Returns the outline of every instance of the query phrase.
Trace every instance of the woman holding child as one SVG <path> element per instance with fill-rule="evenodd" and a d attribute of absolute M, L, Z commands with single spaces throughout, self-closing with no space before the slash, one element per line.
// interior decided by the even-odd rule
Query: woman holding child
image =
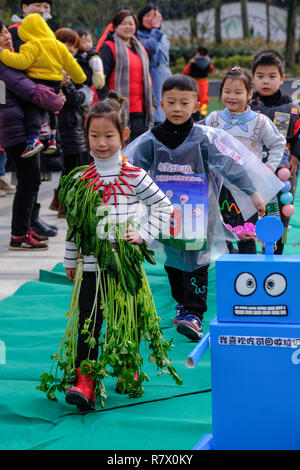
<path fill-rule="evenodd" d="M 6 150 L 7 158 L 12 160 L 15 166 L 18 182 L 12 209 L 12 220 L 10 250 L 47 250 L 47 245 L 41 242 L 41 237 L 31 230 L 31 218 L 34 205 L 36 201 L 41 180 L 40 173 L 40 164 L 39 153 L 28 159 L 20 158 L 26 146 L 27 133 L 22 102 L 30 101 L 38 106 L 51 111 L 59 110 L 63 105 L 63 100 L 61 96 L 56 94 L 49 88 L 43 85 L 37 84 L 28 78 L 21 72 L 6 66 L 0 62 L 0 76 L 6 87 L 6 104 L 0 104 L 0 138 L 1 144 Z M 4 23 L 0 19 L 0 47 L 7 49 L 12 49 L 12 40 L 11 35 Z"/>

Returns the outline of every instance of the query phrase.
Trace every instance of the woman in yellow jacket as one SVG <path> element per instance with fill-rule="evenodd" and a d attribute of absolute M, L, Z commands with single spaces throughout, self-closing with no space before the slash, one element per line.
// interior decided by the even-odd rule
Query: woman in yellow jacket
<path fill-rule="evenodd" d="M 30 14 L 24 18 L 18 29 L 18 34 L 24 43 L 20 48 L 19 53 L 15 53 L 8 50 L 0 48 L 0 59 L 5 65 L 19 70 L 26 71 L 27 76 L 37 83 L 44 84 L 53 88 L 58 93 L 61 87 L 61 82 L 63 79 L 63 70 L 67 73 L 76 84 L 82 84 L 86 79 L 86 75 L 70 53 L 66 45 L 56 39 L 55 35 L 49 27 L 44 19 L 38 14 Z M 27 145 L 21 156 L 25 158 L 29 157 L 42 150 L 43 146 L 39 138 L 43 110 L 28 103 L 24 104 L 28 136 Z M 47 149 L 47 153 L 55 152 L 56 148 L 56 138 L 57 118 L 54 113 L 50 113 L 51 141 Z"/>

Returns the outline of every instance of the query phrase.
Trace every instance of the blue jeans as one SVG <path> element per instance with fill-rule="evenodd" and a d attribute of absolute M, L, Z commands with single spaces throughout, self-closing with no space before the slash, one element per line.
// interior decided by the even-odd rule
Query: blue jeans
<path fill-rule="evenodd" d="M 5 170 L 6 160 L 7 160 L 5 151 L 1 149 L 0 150 L 0 176 L 4 176 L 6 171 Z"/>

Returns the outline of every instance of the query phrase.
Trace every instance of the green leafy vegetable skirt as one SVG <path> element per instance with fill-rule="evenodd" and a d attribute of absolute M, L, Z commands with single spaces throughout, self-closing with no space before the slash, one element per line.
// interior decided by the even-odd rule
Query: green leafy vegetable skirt
<path fill-rule="evenodd" d="M 107 397 L 103 379 L 112 375 L 120 380 L 118 386 L 121 393 L 126 393 L 134 397 L 143 396 L 143 382 L 150 379 L 142 370 L 143 360 L 140 350 L 140 344 L 145 341 L 149 349 L 149 361 L 157 366 L 159 374 L 167 373 L 171 375 L 179 386 L 182 382 L 168 356 L 173 342 L 164 340 L 159 324 L 160 320 L 156 311 L 152 294 L 142 263 L 145 259 L 151 263 L 155 263 L 152 252 L 145 242 L 141 245 L 131 244 L 123 239 L 120 231 L 125 227 L 115 227 L 116 240 L 112 245 L 107 238 L 100 239 L 95 235 L 97 226 L 107 214 L 104 207 L 99 212 L 99 206 L 103 205 L 103 200 L 99 191 L 93 192 L 91 188 L 87 188 L 87 182 L 73 176 L 85 167 L 74 169 L 62 182 L 59 198 L 62 203 L 69 227 L 66 240 L 74 240 L 79 253 L 74 284 L 68 312 L 66 330 L 57 352 L 52 356 L 53 362 L 50 372 L 41 375 L 41 383 L 37 388 L 46 393 L 48 398 L 56 400 L 56 391 L 65 392 L 73 385 L 76 373 L 77 342 L 79 318 L 79 297 L 83 271 L 82 255 L 94 255 L 97 260 L 96 267 L 96 293 L 93 308 L 80 333 L 85 335 L 90 350 L 94 348 L 97 340 L 94 336 L 96 313 L 98 305 L 103 310 L 104 323 L 99 340 L 100 352 L 98 360 L 90 360 L 88 356 L 80 365 L 80 369 L 83 374 L 90 374 L 92 380 L 96 380 L 96 395 L 98 403 L 104 406 L 104 401 Z"/>

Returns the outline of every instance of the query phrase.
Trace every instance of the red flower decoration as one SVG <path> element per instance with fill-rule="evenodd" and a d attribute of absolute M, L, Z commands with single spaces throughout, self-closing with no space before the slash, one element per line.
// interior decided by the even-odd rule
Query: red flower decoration
<path fill-rule="evenodd" d="M 130 191 L 134 194 L 134 192 L 130 184 L 125 178 L 136 178 L 139 174 L 128 174 L 131 172 L 140 173 L 141 168 L 133 167 L 127 165 L 127 160 L 125 156 L 122 156 L 123 163 L 121 168 L 120 173 L 114 181 L 107 184 L 105 183 L 103 187 L 102 197 L 104 204 L 107 204 L 112 194 L 113 194 L 115 207 L 117 206 L 117 197 L 116 186 L 127 199 L 129 198 L 122 186 L 128 187 Z M 103 184 L 103 178 L 98 182 L 101 176 L 97 171 L 95 167 L 95 163 L 93 161 L 89 166 L 83 173 L 81 177 L 82 180 L 93 180 L 85 187 L 95 186 L 92 190 L 93 192 L 100 189 Z"/>

